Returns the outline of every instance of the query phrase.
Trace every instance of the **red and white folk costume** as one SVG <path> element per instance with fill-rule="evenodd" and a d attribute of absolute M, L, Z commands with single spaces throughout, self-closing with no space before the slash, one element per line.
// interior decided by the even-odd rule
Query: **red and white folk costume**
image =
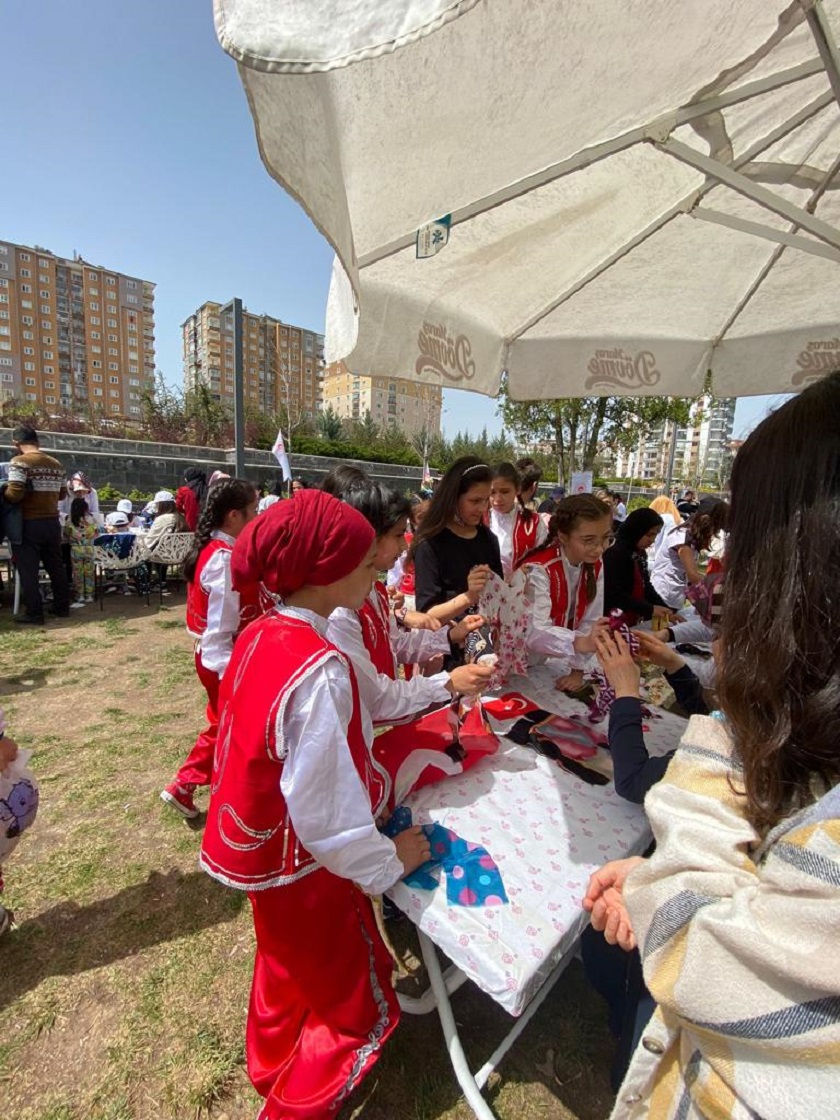
<path fill-rule="evenodd" d="M 377 581 L 359 612 L 341 608 L 330 615 L 327 636 L 351 661 L 355 668 L 361 699 L 375 724 L 391 724 L 412 716 L 433 704 L 444 703 L 452 698 L 446 686 L 450 675 L 444 672 L 428 677 L 414 675 L 408 680 L 397 679 L 397 665 L 421 664 L 439 655 L 448 656 L 451 652 L 447 626 L 436 631 L 400 629 L 397 625 L 390 608 L 387 591 L 383 583 Z"/>
<path fill-rule="evenodd" d="M 545 541 L 547 534 L 546 526 L 538 515 L 534 513 L 526 519 L 517 501 L 510 513 L 501 513 L 492 508 L 488 511 L 485 522 L 498 539 L 503 570 L 505 579 L 509 579 L 526 553 Z"/>
<path fill-rule="evenodd" d="M 565 668 L 557 667 L 559 672 L 567 673 L 575 669 L 587 669 L 591 663 L 591 657 L 575 653 L 574 641 L 577 634 L 589 634 L 597 620 L 603 616 L 604 582 L 602 562 L 595 563 L 596 592 L 592 601 L 587 604 L 584 565 L 575 566 L 568 561 L 560 545 L 548 545 L 530 557 L 514 574 L 511 586 L 522 591 L 529 609 L 529 622 L 526 644 L 529 655 L 557 659 L 563 662 Z"/>
<path fill-rule="evenodd" d="M 248 623 L 258 617 L 261 611 L 255 594 L 241 594 L 233 588 L 230 573 L 230 559 L 235 538 L 216 529 L 199 556 L 193 581 L 188 585 L 186 616 L 187 631 L 195 638 L 195 669 L 208 697 L 206 712 L 207 726 L 199 735 L 193 748 L 174 780 L 179 785 L 207 785 L 210 781 L 218 724 L 218 698 L 220 683 L 230 658 L 236 637 Z"/>
<path fill-rule="evenodd" d="M 392 961 L 378 931 L 368 894 L 386 890 L 405 873 L 393 843 L 378 831 L 375 820 L 387 798 L 390 783 L 371 756 L 372 726 L 358 693 L 352 666 L 326 637 L 326 619 L 310 611 L 279 604 L 252 625 L 237 643 L 221 688 L 221 721 L 201 865 L 226 885 L 249 892 L 258 944 L 246 1034 L 247 1067 L 254 1086 L 266 1099 L 259 1120 L 321 1120 L 335 1116 L 342 1103 L 378 1058 L 379 1049 L 398 1023 L 399 1009 L 391 983 Z M 306 491 L 293 502 L 276 504 L 249 525 L 238 540 L 232 562 L 236 586 L 264 582 L 268 591 L 282 597 L 306 584 L 330 583 L 350 573 L 364 559 L 374 536 L 362 515 L 320 491 Z M 331 551 L 332 564 L 319 564 L 318 556 Z"/>

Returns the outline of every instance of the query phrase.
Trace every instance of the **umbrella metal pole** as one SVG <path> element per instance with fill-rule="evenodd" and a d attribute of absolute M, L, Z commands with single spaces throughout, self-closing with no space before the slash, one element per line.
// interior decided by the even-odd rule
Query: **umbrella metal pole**
<path fill-rule="evenodd" d="M 235 477 L 242 478 L 245 472 L 244 392 L 243 300 L 234 297 L 222 310 L 222 316 L 231 311 L 233 324 L 234 374 L 234 427 Z"/>
<path fill-rule="evenodd" d="M 665 486 L 666 492 L 670 494 L 673 478 L 676 453 L 677 433 L 677 422 L 672 420 L 671 441 Z"/>

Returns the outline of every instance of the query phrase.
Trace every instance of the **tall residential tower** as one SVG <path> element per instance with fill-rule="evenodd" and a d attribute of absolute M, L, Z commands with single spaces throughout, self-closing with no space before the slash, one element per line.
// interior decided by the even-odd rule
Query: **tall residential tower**
<path fill-rule="evenodd" d="M 0 241 L 0 399 L 14 398 L 50 410 L 66 409 L 79 414 L 92 408 L 109 418 L 141 419 L 142 390 L 153 387 L 155 371 L 154 321 L 154 284 L 101 265 L 92 265 L 77 254 L 71 259 L 62 258 L 45 249 Z"/>

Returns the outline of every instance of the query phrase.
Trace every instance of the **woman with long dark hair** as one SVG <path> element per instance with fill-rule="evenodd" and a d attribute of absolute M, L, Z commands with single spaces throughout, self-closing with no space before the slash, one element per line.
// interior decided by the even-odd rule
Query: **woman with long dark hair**
<path fill-rule="evenodd" d="M 495 537 L 483 522 L 488 505 L 493 474 L 492 468 L 474 456 L 464 456 L 454 462 L 441 479 L 432 497 L 425 517 L 412 541 L 409 556 L 415 566 L 416 608 L 445 623 L 461 617 L 475 608 L 491 572 L 503 578 L 499 546 Z"/>
<path fill-rule="evenodd" d="M 836 1114 L 840 1052 L 840 639 L 840 371 L 803 391 L 761 423 L 738 452 L 732 475 L 732 509 L 720 647 L 719 718 L 694 716 L 663 780 L 650 791 L 644 804 L 658 845 L 651 859 L 616 861 L 593 875 L 585 903 L 596 929 L 627 949 L 640 945 L 646 983 L 658 1005 L 619 1093 L 613 1118 L 701 1116 L 810 1118 Z"/>

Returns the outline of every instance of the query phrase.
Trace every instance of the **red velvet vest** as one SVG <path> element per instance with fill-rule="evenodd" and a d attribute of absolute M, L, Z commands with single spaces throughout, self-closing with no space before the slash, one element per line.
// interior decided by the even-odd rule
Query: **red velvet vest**
<path fill-rule="evenodd" d="M 364 645 L 376 670 L 393 680 L 397 680 L 397 666 L 390 640 L 389 619 L 390 607 L 386 587 L 378 580 L 360 610 L 356 612 L 360 623 Z"/>
<path fill-rule="evenodd" d="M 390 780 L 373 758 L 363 733 L 359 696 L 354 671 L 343 655 L 306 620 L 273 609 L 253 624 L 237 643 L 221 686 L 219 702 L 220 720 L 207 819 L 199 861 L 207 873 L 229 886 L 248 891 L 287 886 L 320 867 L 298 839 L 280 788 L 287 747 L 277 736 L 277 724 L 295 689 L 320 670 L 329 659 L 337 658 L 347 670 L 352 687 L 353 710 L 347 734 L 350 753 L 370 801 L 372 814 L 377 817 L 390 792 Z M 318 750 L 317 742 L 307 746 Z"/>
<path fill-rule="evenodd" d="M 537 545 L 537 536 L 540 519 L 536 513 L 532 513 L 531 517 L 526 521 L 517 503 L 512 539 L 511 571 L 515 571 L 525 554 Z M 483 520 L 486 527 L 491 528 L 490 510 L 485 513 Z"/>
<path fill-rule="evenodd" d="M 414 562 L 408 558 L 407 553 L 403 564 L 402 575 L 398 589 L 402 593 L 408 595 L 415 595 L 415 571 Z M 405 537 L 406 545 L 406 549 L 409 550 L 414 533 L 406 532 Z"/>
<path fill-rule="evenodd" d="M 534 564 L 543 566 L 548 572 L 551 598 L 551 617 L 553 625 L 566 629 L 577 629 L 589 605 L 586 599 L 586 581 L 583 571 L 578 582 L 576 599 L 571 626 L 569 616 L 570 612 L 569 595 L 562 559 L 556 545 L 545 547 L 528 558 L 525 567 Z M 596 581 L 600 576 L 602 564 L 599 560 L 594 567 Z"/>
<path fill-rule="evenodd" d="M 232 551 L 232 545 L 226 541 L 214 538 L 209 541 L 199 556 L 193 580 L 187 584 L 186 624 L 188 632 L 194 637 L 200 638 L 206 630 L 208 613 L 209 595 L 201 583 L 201 574 L 212 555 L 221 550 Z M 250 622 L 260 616 L 266 607 L 259 602 L 258 592 L 240 594 L 240 623 L 239 632 Z"/>

